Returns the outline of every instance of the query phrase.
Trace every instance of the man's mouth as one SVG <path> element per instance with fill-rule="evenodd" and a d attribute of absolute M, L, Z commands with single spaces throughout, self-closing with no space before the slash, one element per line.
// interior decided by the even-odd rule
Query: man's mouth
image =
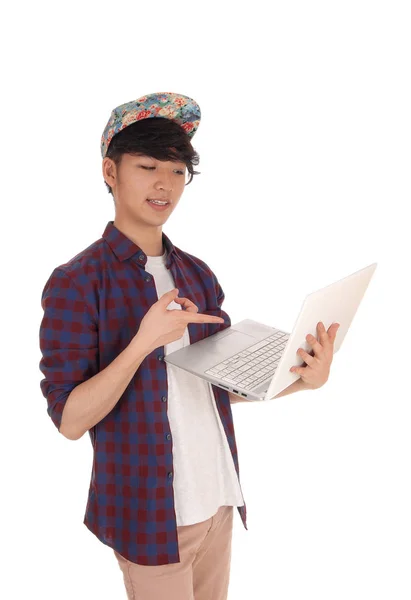
<path fill-rule="evenodd" d="M 164 206 L 170 203 L 169 201 L 164 201 L 152 199 L 147 199 L 147 201 L 153 204 Z"/>
<path fill-rule="evenodd" d="M 159 212 L 163 212 L 167 211 L 171 203 L 167 201 L 160 201 L 147 199 L 146 201 L 147 201 L 151 208 L 155 211 Z"/>

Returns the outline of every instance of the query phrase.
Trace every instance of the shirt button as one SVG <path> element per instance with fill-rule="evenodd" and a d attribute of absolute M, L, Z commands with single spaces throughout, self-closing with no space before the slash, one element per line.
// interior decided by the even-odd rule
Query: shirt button
<path fill-rule="evenodd" d="M 168 474 L 168 478 L 171 478 L 172 476 L 172 472 L 169 472 Z"/>
<path fill-rule="evenodd" d="M 167 399 L 166 396 L 162 396 L 161 398 L 162 402 L 166 402 Z"/>
<path fill-rule="evenodd" d="M 164 356 L 160 354 L 160 355 L 157 356 L 158 360 L 162 361 L 164 358 Z"/>
<path fill-rule="evenodd" d="M 142 263 L 143 262 L 145 257 L 144 256 L 143 254 L 140 254 L 139 259 Z"/>
<path fill-rule="evenodd" d="M 171 439 L 171 435 L 169 432 L 166 437 L 167 440 L 170 440 Z"/>
<path fill-rule="evenodd" d="M 150 276 L 146 276 L 145 279 L 146 282 L 148 282 L 152 279 L 151 278 Z"/>

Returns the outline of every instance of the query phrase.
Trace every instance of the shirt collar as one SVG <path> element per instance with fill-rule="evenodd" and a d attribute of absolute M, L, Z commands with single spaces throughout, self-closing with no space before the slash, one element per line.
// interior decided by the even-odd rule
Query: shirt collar
<path fill-rule="evenodd" d="M 114 221 L 109 221 L 107 224 L 102 236 L 108 244 L 113 252 L 120 261 L 124 261 L 133 256 L 136 255 L 137 260 L 140 265 L 145 265 L 147 261 L 147 256 L 139 246 L 131 240 L 114 225 Z M 163 245 L 167 251 L 166 266 L 169 266 L 171 260 L 176 256 L 179 260 L 183 260 L 179 252 L 174 246 L 166 234 L 162 231 L 162 237 Z"/>

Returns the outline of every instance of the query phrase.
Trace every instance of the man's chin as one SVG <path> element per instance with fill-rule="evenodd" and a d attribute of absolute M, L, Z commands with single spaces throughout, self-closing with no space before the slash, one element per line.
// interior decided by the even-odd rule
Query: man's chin
<path fill-rule="evenodd" d="M 150 226 L 151 225 L 160 225 L 166 222 L 170 216 L 170 212 L 160 212 L 156 213 L 155 211 L 151 211 L 151 213 L 146 211 L 142 211 L 140 212 L 135 212 L 131 213 L 129 218 L 136 222 Z"/>

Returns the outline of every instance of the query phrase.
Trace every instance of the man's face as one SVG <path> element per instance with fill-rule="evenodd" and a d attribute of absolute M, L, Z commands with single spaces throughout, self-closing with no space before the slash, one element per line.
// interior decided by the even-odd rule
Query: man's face
<path fill-rule="evenodd" d="M 185 162 L 162 161 L 146 156 L 134 156 L 130 154 L 124 154 L 118 169 L 112 160 L 107 157 L 103 159 L 103 175 L 107 183 L 111 186 L 115 200 L 116 210 L 116 220 L 125 220 L 147 225 L 160 226 L 165 223 L 175 208 L 184 190 L 187 174 Z M 171 202 L 164 208 L 159 209 L 149 203 L 147 199 L 163 199 Z"/>

